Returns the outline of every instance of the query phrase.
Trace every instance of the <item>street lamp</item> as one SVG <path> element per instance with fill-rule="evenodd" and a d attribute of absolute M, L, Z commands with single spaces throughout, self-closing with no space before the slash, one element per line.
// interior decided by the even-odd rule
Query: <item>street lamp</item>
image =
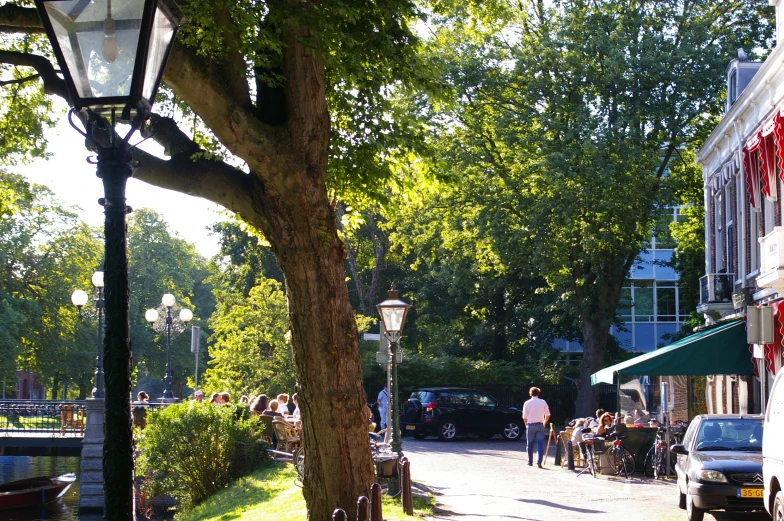
<path fill-rule="evenodd" d="M 392 369 L 391 386 L 389 396 L 390 401 L 388 408 L 392 416 L 392 449 L 400 459 L 403 455 L 402 450 L 399 415 L 398 378 L 397 372 L 399 344 L 406 316 L 410 305 L 398 299 L 398 293 L 393 287 L 388 292 L 388 299 L 376 306 L 383 322 L 385 335 L 390 342 L 389 357 L 389 363 Z M 391 480 L 387 492 L 391 495 L 396 495 L 400 492 L 399 472 Z"/>
<path fill-rule="evenodd" d="M 185 327 L 193 318 L 193 313 L 188 309 L 181 309 L 179 315 L 179 323 L 176 323 L 172 316 L 172 309 L 176 304 L 176 300 L 173 294 L 163 294 L 162 301 L 162 306 L 166 308 L 165 320 L 161 321 L 161 315 L 157 309 L 148 309 L 145 314 L 145 318 L 150 324 L 153 329 L 160 332 L 165 330 L 167 334 L 166 361 L 165 378 L 164 376 L 165 387 L 161 401 L 166 402 L 172 402 L 176 401 L 171 387 L 172 377 L 170 361 L 171 339 L 171 333 L 173 328 L 177 333 L 184 331 Z"/>
<path fill-rule="evenodd" d="M 132 210 L 126 205 L 125 190 L 127 180 L 133 173 L 130 137 L 148 118 L 182 15 L 175 2 L 167 0 L 35 0 L 36 7 L 55 55 L 67 89 L 71 106 L 69 121 L 97 150 L 97 176 L 103 180 L 105 197 L 98 201 L 105 210 L 105 294 L 106 328 L 104 355 L 106 390 L 105 403 L 105 435 L 103 449 L 104 517 L 113 521 L 133 520 L 133 440 L 130 420 L 131 364 L 127 246 L 125 216 Z M 114 136 L 119 109 L 119 121 L 130 122 L 130 130 L 124 138 Z M 84 123 L 84 132 L 71 119 L 76 112 Z"/>
<path fill-rule="evenodd" d="M 104 284 L 102 271 L 96 271 L 92 277 L 92 283 L 97 291 L 97 297 L 95 300 L 95 304 L 98 320 L 98 329 L 96 346 L 97 350 L 94 378 L 94 385 L 91 395 L 93 399 L 105 398 L 102 342 L 103 324 L 103 315 L 104 305 L 103 292 Z M 82 290 L 75 290 L 71 297 L 72 302 L 77 308 L 80 313 L 82 308 L 88 302 L 88 294 Z"/>

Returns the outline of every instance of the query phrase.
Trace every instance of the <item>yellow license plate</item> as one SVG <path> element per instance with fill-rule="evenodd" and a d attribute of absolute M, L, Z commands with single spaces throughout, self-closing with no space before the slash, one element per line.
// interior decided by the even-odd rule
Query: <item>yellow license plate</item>
<path fill-rule="evenodd" d="M 763 489 L 755 488 L 739 488 L 737 492 L 737 497 L 742 498 L 763 498 Z"/>
<path fill-rule="evenodd" d="M 414 425 L 407 425 L 406 428 L 408 430 L 416 430 L 416 426 Z"/>

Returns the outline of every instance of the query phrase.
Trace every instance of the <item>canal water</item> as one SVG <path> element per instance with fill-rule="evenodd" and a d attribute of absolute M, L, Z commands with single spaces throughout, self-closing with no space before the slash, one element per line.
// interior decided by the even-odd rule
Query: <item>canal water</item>
<path fill-rule="evenodd" d="M 76 457 L 42 457 L 0 456 L 0 483 L 15 480 L 39 476 L 55 476 L 71 472 L 77 474 L 77 479 L 61 499 L 49 505 L 42 507 L 30 509 L 21 509 L 6 511 L 0 511 L 0 521 L 28 521 L 44 519 L 58 521 L 91 521 L 102 518 L 101 516 L 89 515 L 78 516 L 79 483 L 78 479 L 80 458 Z"/>

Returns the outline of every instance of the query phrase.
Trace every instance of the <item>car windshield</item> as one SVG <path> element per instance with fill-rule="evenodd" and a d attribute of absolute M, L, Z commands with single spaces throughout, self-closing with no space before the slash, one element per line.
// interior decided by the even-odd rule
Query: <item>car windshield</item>
<path fill-rule="evenodd" d="M 742 418 L 744 419 L 733 418 L 731 419 L 710 419 L 703 421 L 696 436 L 695 447 L 696 451 L 749 451 L 756 452 L 761 451 L 763 424 L 762 419 Z"/>
<path fill-rule="evenodd" d="M 435 396 L 433 392 L 427 391 L 413 391 L 409 399 L 412 400 L 416 400 L 423 404 L 428 404 L 435 401 Z"/>

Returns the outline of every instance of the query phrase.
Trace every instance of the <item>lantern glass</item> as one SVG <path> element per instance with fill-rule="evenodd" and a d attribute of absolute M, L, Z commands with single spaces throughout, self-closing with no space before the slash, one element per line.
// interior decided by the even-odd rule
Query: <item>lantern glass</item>
<path fill-rule="evenodd" d="M 88 296 L 86 292 L 82 290 L 77 290 L 73 292 L 71 298 L 72 302 L 75 306 L 80 307 L 85 306 L 88 300 Z"/>
<path fill-rule="evenodd" d="M 179 315 L 179 319 L 183 322 L 187 323 L 191 321 L 193 318 L 193 314 L 191 310 L 187 309 L 182 309 Z"/>
<path fill-rule="evenodd" d="M 176 300 L 173 294 L 164 294 L 162 298 L 162 304 L 167 307 L 169 307 L 169 308 L 174 306 L 176 302 Z"/>
<path fill-rule="evenodd" d="M 95 271 L 92 277 L 92 284 L 97 288 L 103 288 L 104 286 L 104 272 L 100 271 Z"/>
<path fill-rule="evenodd" d="M 153 323 L 159 319 L 159 314 L 157 310 L 155 309 L 148 309 L 145 313 L 145 318 L 147 322 Z"/>
<path fill-rule="evenodd" d="M 143 82 L 142 98 L 152 104 L 161 79 L 169 49 L 178 27 L 178 20 L 161 1 L 154 17 L 151 35 L 148 44 L 148 51 Z"/>
<path fill-rule="evenodd" d="M 54 0 L 43 2 L 69 75 L 80 98 L 105 98 L 130 96 L 144 11 L 144 0 L 96 0 L 89 2 L 82 0 Z"/>

